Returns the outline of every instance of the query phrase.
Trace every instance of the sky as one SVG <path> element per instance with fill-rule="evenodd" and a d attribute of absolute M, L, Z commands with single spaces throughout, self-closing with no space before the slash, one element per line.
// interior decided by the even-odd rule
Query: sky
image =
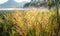
<path fill-rule="evenodd" d="M 30 0 L 13 0 L 16 1 L 17 3 L 24 2 L 22 1 L 30 2 Z M 2 4 L 8 1 L 9 0 L 0 0 L 0 4 Z"/>
<path fill-rule="evenodd" d="M 30 0 L 15 0 L 17 3 L 18 1 L 18 3 L 23 1 L 30 2 Z"/>

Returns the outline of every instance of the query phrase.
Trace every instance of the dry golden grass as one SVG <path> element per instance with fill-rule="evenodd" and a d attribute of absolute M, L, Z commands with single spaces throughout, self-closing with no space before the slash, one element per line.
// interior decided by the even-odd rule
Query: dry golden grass
<path fill-rule="evenodd" d="M 0 24 L 9 24 L 13 25 L 14 29 L 15 27 L 15 31 L 16 31 L 22 36 L 27 36 L 28 35 L 27 31 L 28 33 L 30 29 L 31 30 L 33 31 L 34 29 L 34 32 L 35 36 L 39 36 L 40 33 L 40 36 L 42 36 L 42 34 L 46 36 L 49 36 L 51 35 L 51 27 L 50 18 L 54 18 L 50 16 L 54 15 L 54 12 L 52 11 L 47 10 L 35 9 L 31 9 L 33 10 L 20 11 L 16 10 L 12 12 L 0 12 L 1 16 L 0 14 Z M 52 23 L 54 24 L 52 28 L 53 28 L 53 31 L 56 26 L 55 24 L 58 24 L 56 23 Z M 30 36 L 32 36 L 31 33 Z M 56 22 L 55 20 L 54 22 Z M 32 33 L 33 33 L 33 32 L 32 31 Z M 48 34 L 49 34 L 50 35 L 48 35 Z"/>

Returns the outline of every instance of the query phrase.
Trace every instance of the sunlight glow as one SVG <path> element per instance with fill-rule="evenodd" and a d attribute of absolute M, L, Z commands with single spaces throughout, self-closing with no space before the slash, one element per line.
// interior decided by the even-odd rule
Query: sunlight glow
<path fill-rule="evenodd" d="M 2 4 L 8 1 L 9 0 L 0 0 L 0 4 Z"/>

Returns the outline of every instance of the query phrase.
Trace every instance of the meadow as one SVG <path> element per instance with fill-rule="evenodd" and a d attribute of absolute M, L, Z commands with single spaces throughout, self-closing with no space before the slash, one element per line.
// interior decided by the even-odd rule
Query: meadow
<path fill-rule="evenodd" d="M 56 36 L 56 32 L 58 27 L 57 19 L 56 12 L 55 10 L 42 10 L 38 9 L 40 10 L 36 9 L 31 9 L 33 10 L 28 10 L 24 11 L 26 10 L 20 11 L 22 10 L 18 11 L 20 10 L 8 11 L 0 11 L 0 36 Z M 58 34 L 60 36 L 60 30 Z"/>

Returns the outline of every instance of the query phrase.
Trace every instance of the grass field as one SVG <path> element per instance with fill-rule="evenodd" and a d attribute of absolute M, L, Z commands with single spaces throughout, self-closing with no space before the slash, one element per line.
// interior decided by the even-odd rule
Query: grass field
<path fill-rule="evenodd" d="M 33 10 L 20 11 L 22 10 L 18 11 L 19 10 L 11 11 L 0 11 L 0 36 L 55 36 L 56 35 L 57 27 L 58 26 L 56 18 L 57 18 L 56 13 L 53 9 L 53 11 L 51 10 L 52 11 L 48 10 L 43 10 L 31 9 Z M 59 36 L 60 36 L 60 30 L 59 32 Z"/>

